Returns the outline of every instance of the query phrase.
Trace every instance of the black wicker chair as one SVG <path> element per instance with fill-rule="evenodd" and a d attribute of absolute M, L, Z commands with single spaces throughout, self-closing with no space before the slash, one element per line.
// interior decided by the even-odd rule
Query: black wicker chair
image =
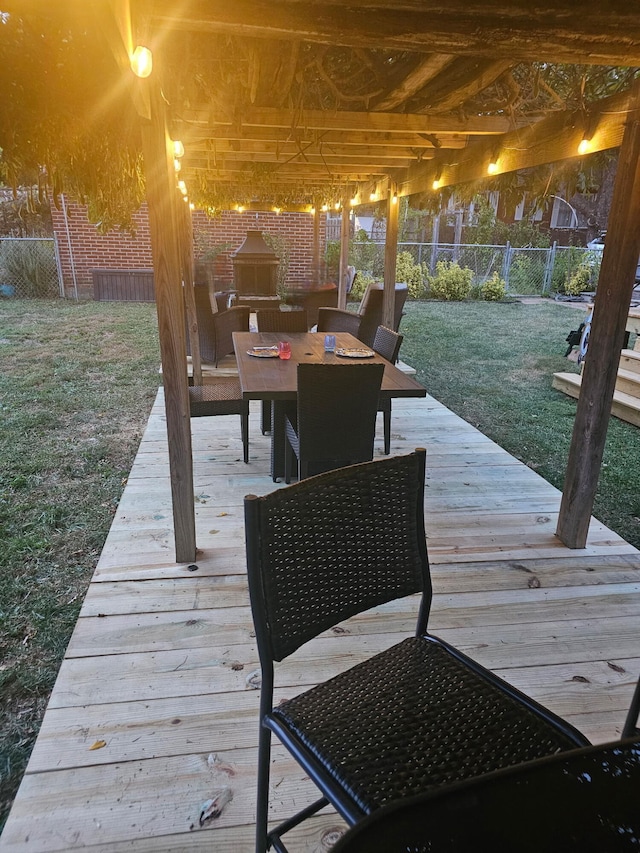
<path fill-rule="evenodd" d="M 376 332 L 372 348 L 380 355 L 392 364 L 397 363 L 399 351 L 403 340 L 403 336 L 383 326 L 379 326 Z M 392 399 L 379 399 L 378 411 L 383 413 L 384 437 L 384 454 L 389 455 L 390 451 L 391 429 L 391 421 Z"/>
<path fill-rule="evenodd" d="M 244 463 L 248 463 L 248 436 L 249 402 L 243 399 L 239 380 L 235 377 L 217 377 L 201 386 L 192 386 L 188 388 L 191 417 L 202 417 L 239 414 L 241 418 L 241 431 Z"/>
<path fill-rule="evenodd" d="M 425 450 L 332 471 L 261 497 L 245 497 L 245 524 L 249 591 L 262 672 L 257 807 L 257 851 L 286 850 L 279 837 L 330 802 L 351 826 L 387 803 L 449 783 L 589 743 L 575 729 L 443 641 L 427 633 L 431 587 L 424 526 Z M 416 635 L 329 680 L 273 708 L 274 661 L 283 661 L 305 643 L 348 618 L 391 600 L 422 592 Z M 269 833 L 267 829 L 271 732 L 277 736 L 319 788 L 323 797 Z M 341 657 L 348 655 L 349 632 L 334 641 Z"/>
<path fill-rule="evenodd" d="M 285 481 L 289 484 L 296 459 L 299 479 L 346 465 L 372 460 L 375 434 L 375 422 L 384 366 L 380 363 L 354 364 L 324 364 L 300 363 L 297 370 L 297 406 L 289 408 L 285 415 L 286 446 L 285 455 Z"/>
<path fill-rule="evenodd" d="M 348 332 L 352 334 L 367 346 L 372 347 L 378 326 L 383 323 L 383 299 L 384 295 L 381 283 L 368 286 L 357 312 L 346 311 L 335 308 L 320 308 L 318 314 L 317 332 Z M 408 291 L 407 283 L 396 283 L 395 287 L 393 331 L 398 331 Z"/>
<path fill-rule="evenodd" d="M 220 359 L 234 351 L 232 337 L 233 331 L 249 331 L 249 324 L 250 308 L 243 306 L 231 307 L 226 310 L 213 312 L 210 299 L 208 286 L 194 286 L 194 295 L 201 361 L 217 366 Z M 190 355 L 190 341 L 187 333 L 187 351 Z"/>
<path fill-rule="evenodd" d="M 275 309 L 264 309 L 256 311 L 256 320 L 258 332 L 287 333 L 306 333 L 308 329 L 308 316 L 306 310 L 302 309 L 290 311 L 282 311 Z M 261 430 L 263 435 L 269 432 L 271 428 L 271 402 L 264 399 L 261 410 Z"/>

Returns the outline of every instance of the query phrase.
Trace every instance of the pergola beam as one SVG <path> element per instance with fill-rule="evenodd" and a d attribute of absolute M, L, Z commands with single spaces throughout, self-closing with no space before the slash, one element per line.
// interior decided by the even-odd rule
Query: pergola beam
<path fill-rule="evenodd" d="M 575 17 L 562 4 L 546 0 L 534 4 L 526 0 L 499 0 L 473 4 L 465 0 L 450 0 L 446 3 L 425 3 L 421 0 L 376 0 L 357 0 L 346 5 L 340 0 L 272 0 L 267 9 L 261 0 L 187 0 L 177 5 L 171 0 L 156 0 L 150 7 L 153 24 L 162 29 L 187 30 L 281 40 L 304 40 L 324 44 L 475 56 L 519 62 L 539 61 L 607 65 L 640 66 L 640 22 L 635 5 L 627 0 L 615 0 L 604 9 L 601 0 L 584 0 L 579 4 L 580 28 L 576 30 Z M 615 14 L 611 14 L 611 5 L 615 6 Z"/>

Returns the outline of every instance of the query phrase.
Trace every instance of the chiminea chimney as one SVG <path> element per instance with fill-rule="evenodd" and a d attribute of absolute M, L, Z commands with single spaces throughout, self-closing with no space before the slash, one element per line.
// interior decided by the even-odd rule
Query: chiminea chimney
<path fill-rule="evenodd" d="M 248 230 L 244 241 L 240 247 L 231 254 L 234 273 L 234 285 L 239 297 L 248 296 L 258 296 L 275 297 L 277 293 L 277 275 L 279 260 L 276 254 L 267 246 L 260 231 L 256 230 Z"/>

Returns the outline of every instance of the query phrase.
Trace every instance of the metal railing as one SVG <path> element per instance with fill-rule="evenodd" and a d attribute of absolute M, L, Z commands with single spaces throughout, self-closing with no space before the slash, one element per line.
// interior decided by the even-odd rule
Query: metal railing
<path fill-rule="evenodd" d="M 59 260 L 56 243 L 53 238 L 0 238 L 0 296 L 12 296 L 26 298 L 39 298 L 63 296 Z"/>

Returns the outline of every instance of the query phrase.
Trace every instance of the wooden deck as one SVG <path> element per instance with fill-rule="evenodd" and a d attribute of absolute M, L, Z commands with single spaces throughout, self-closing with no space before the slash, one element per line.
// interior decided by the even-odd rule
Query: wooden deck
<path fill-rule="evenodd" d="M 164 412 L 160 393 L 66 655 L 29 766 L 0 843 L 2 851 L 58 851 L 90 848 L 95 853 L 122 851 L 246 853 L 253 847 L 258 690 L 254 689 L 257 661 L 245 579 L 242 497 L 248 493 L 263 494 L 275 488 L 268 476 L 268 439 L 259 435 L 259 406 L 252 404 L 249 466 L 242 464 L 239 418 L 223 417 L 193 420 L 198 543 L 203 552 L 196 567 L 174 564 Z M 431 398 L 424 400 L 393 401 L 392 453 L 423 446 L 428 448 L 427 528 L 435 591 L 431 628 L 570 721 L 595 742 L 617 738 L 640 666 L 640 553 L 594 520 L 585 551 L 566 550 L 554 536 L 560 494 L 533 472 Z M 351 620 L 349 631 L 332 631 L 307 646 L 281 669 L 279 696 L 289 695 L 394 642 L 414 629 L 415 601 L 410 599 Z M 273 815 L 285 815 L 312 795 L 298 768 L 275 748 Z M 326 813 L 290 835 L 292 851 L 328 852 L 342 822 Z M 219 818 L 200 828 L 201 805 L 224 788 L 233 796 Z M 377 448 L 380 452 L 382 425 L 379 417 Z"/>

